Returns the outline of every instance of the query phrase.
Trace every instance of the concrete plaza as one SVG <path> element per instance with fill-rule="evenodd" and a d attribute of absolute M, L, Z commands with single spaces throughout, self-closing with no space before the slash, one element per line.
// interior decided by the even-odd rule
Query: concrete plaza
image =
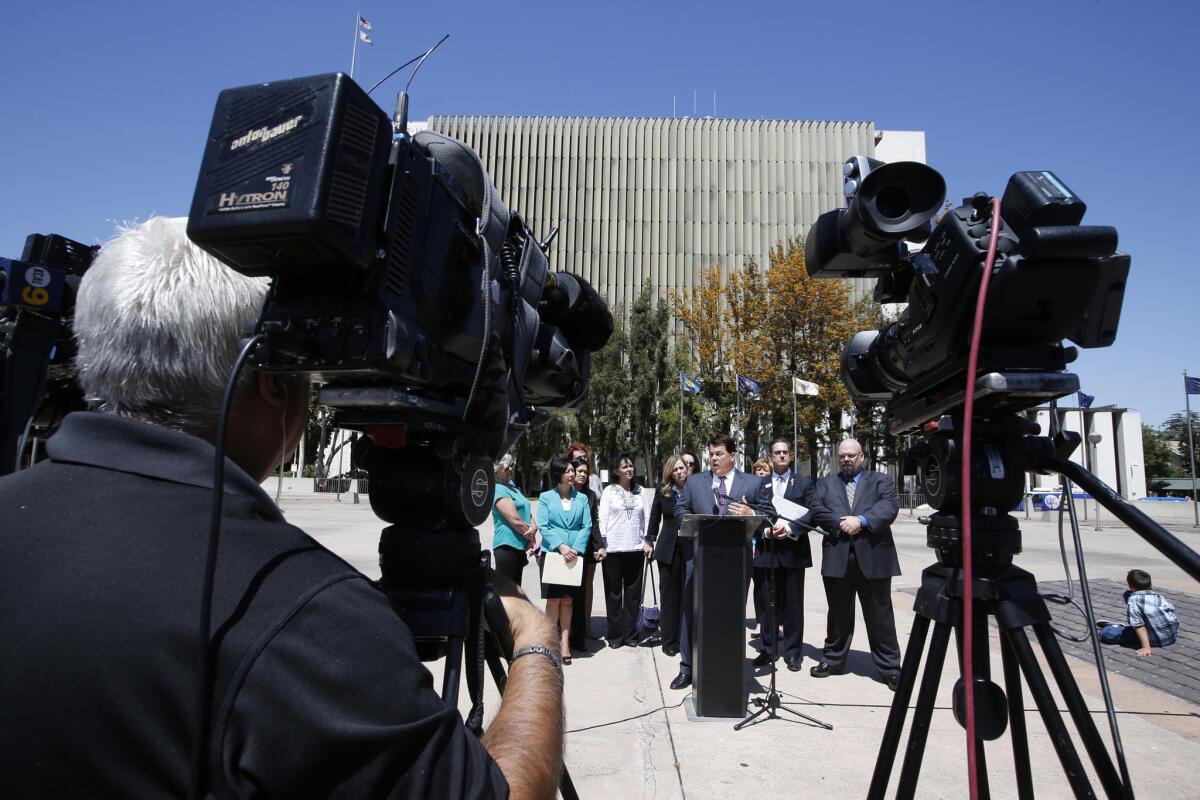
<path fill-rule="evenodd" d="M 817 566 L 807 572 L 804 670 L 794 673 L 781 669 L 777 682 L 785 703 L 833 725 L 832 732 L 787 715 L 734 732 L 732 722 L 689 721 L 682 705 L 688 692 L 668 689 L 679 662 L 656 648 L 608 650 L 597 640 L 566 669 L 567 763 L 581 797 L 634 798 L 825 797 L 860 797 L 866 793 L 893 694 L 874 678 L 863 627 L 860 623 L 847 675 L 818 680 L 808 674 L 824 638 L 826 606 Z M 1160 651 L 1110 679 L 1134 790 L 1139 797 L 1188 798 L 1200 796 L 1195 765 L 1200 762 L 1200 707 L 1154 687 L 1137 672 L 1138 665 L 1161 677 L 1172 669 L 1185 680 L 1200 680 L 1200 669 Z M 351 497 L 283 492 L 280 503 L 286 517 L 367 574 L 378 577 L 376 549 L 382 523 L 372 514 L 366 496 L 356 505 Z M 1195 583 L 1130 531 L 1104 516 L 1100 531 L 1089 521 L 1082 532 L 1093 591 L 1108 593 L 1132 566 L 1147 569 L 1167 596 L 1198 593 Z M 964 734 L 950 711 L 954 649 L 950 646 L 917 791 L 922 798 L 961 798 L 967 795 Z M 913 517 L 903 513 L 894 527 L 904 575 L 894 581 L 893 599 L 902 647 L 912 625 L 913 590 L 919 585 L 921 570 L 932 562 L 923 526 Z M 1039 797 L 1068 797 L 1071 793 L 1028 690 L 1024 693 L 1035 789 Z M 1043 582 L 1063 579 L 1056 527 L 1051 521 L 1021 519 L 1025 551 L 1017 562 Z M 992 797 L 1016 797 L 1011 747 L 1008 734 L 986 748 Z M 1110 740 L 1096 672 L 1091 662 L 1068 655 L 1070 665 L 1106 742 Z M 1200 548 L 1200 536 L 1187 515 L 1163 521 L 1192 548 Z M 1083 618 L 1069 606 L 1052 606 L 1058 626 L 1079 633 Z M 603 596 L 598 573 L 591 632 L 603 634 Z M 539 597 L 536 567 L 525 570 L 524 588 L 531 598 Z M 1193 644 L 1199 622 L 1181 616 L 1181 628 Z M 993 627 L 992 673 L 1002 674 Z M 488 716 L 493 714 L 499 699 L 489 683 Z M 485 547 L 491 540 L 490 523 L 480 530 Z M 759 669 L 755 680 L 765 688 L 768 677 Z M 429 664 L 440 684 L 441 663 Z M 892 773 L 893 788 L 899 773 L 899 759 Z M 1103 793 L 1088 765 L 1094 789 Z"/>

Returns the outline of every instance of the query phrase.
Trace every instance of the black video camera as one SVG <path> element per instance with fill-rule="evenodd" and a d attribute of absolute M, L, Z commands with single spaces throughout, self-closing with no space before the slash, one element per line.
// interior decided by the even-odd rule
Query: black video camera
<path fill-rule="evenodd" d="M 27 237 L 21 260 L 0 258 L 0 476 L 14 471 L 24 454 L 27 431 L 43 439 L 54 431 L 67 413 L 84 408 L 83 396 L 75 381 L 75 346 L 70 327 L 78 285 L 100 246 L 88 246 L 56 234 L 32 234 Z"/>
<path fill-rule="evenodd" d="M 193 241 L 244 274 L 275 279 L 256 328 L 267 338 L 255 359 L 259 369 L 308 375 L 323 384 L 319 402 L 339 409 L 339 426 L 355 428 L 402 424 L 411 432 L 465 433 L 475 453 L 498 458 L 529 424 L 532 406 L 574 406 L 586 396 L 590 351 L 603 346 L 614 326 L 606 305 L 587 282 L 570 274 L 549 272 L 545 249 L 520 217 L 505 207 L 476 154 L 462 143 L 436 133 L 395 131 L 386 114 L 348 77 L 339 73 L 227 89 L 219 95 L 189 219 L 188 234 Z"/>
<path fill-rule="evenodd" d="M 991 232 L 990 199 L 980 193 L 932 224 L 945 196 L 945 182 L 933 168 L 914 162 L 885 163 L 856 156 L 843 165 L 849 207 L 821 214 L 806 240 L 806 266 L 812 277 L 877 277 L 874 296 L 878 303 L 908 303 L 898 320 L 883 330 L 856 333 L 843 351 L 842 378 L 854 400 L 886 402 L 891 434 L 908 432 L 956 407 L 962 400 L 976 296 Z M 1078 377 L 1064 371 L 1077 352 L 1061 344 L 1064 337 L 1085 348 L 1106 347 L 1115 341 L 1130 258 L 1118 252 L 1115 228 L 1080 225 L 1087 206 L 1050 171 L 1017 172 L 1010 179 L 1001 202 L 1001 224 L 980 350 L 976 406 L 980 410 L 1018 411 L 1078 390 Z M 921 251 L 909 253 L 904 241 L 925 242 Z"/>

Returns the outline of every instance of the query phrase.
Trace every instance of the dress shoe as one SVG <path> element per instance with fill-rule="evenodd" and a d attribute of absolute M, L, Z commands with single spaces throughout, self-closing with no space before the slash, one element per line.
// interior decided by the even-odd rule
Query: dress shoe
<path fill-rule="evenodd" d="M 887 675 L 885 681 L 889 689 L 893 692 L 897 692 L 900 682 L 900 672 L 894 672 Z"/>
<path fill-rule="evenodd" d="M 756 667 L 764 667 L 770 665 L 776 659 L 768 652 L 761 652 L 753 661 L 753 665 Z"/>
<path fill-rule="evenodd" d="M 625 645 L 625 641 L 622 639 L 608 639 L 608 647 L 611 649 L 617 649 L 622 647 Z"/>
<path fill-rule="evenodd" d="M 823 661 L 810 669 L 810 675 L 817 678 L 824 678 L 833 675 L 838 675 L 843 674 L 843 670 L 834 668 L 827 662 Z"/>
<path fill-rule="evenodd" d="M 680 652 L 677 645 L 665 644 L 667 645 L 663 645 L 662 650 L 663 654 L 667 656 L 677 656 Z"/>
<path fill-rule="evenodd" d="M 662 644 L 662 639 L 656 634 L 643 639 L 638 645 L 642 647 L 655 647 Z"/>
<path fill-rule="evenodd" d="M 787 669 L 792 672 L 797 672 L 801 670 L 802 658 L 797 658 L 793 659 L 788 659 L 786 662 Z"/>
<path fill-rule="evenodd" d="M 669 687 L 673 690 L 680 690 L 686 688 L 692 684 L 692 676 L 690 672 L 681 671 L 671 683 Z"/>

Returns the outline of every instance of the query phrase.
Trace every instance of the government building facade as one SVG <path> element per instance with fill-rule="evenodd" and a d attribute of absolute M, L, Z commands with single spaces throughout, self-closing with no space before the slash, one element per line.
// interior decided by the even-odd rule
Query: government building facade
<path fill-rule="evenodd" d="M 647 278 L 658 295 L 694 286 L 701 269 L 718 263 L 725 270 L 742 270 L 751 259 L 763 266 L 774 244 L 804 235 L 820 213 L 844 205 L 841 168 L 847 157 L 864 154 L 884 160 L 925 160 L 924 132 L 877 130 L 873 123 L 702 118 L 434 116 L 423 126 L 463 141 L 478 152 L 507 206 L 522 215 L 540 238 L 559 228 L 550 253 L 550 268 L 578 274 L 591 282 L 606 299 L 628 305 Z M 855 295 L 869 294 L 872 281 L 857 281 Z"/>

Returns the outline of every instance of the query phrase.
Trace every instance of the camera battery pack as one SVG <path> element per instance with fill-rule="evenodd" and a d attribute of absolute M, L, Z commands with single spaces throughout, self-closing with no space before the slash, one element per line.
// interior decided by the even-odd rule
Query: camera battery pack
<path fill-rule="evenodd" d="M 200 246 L 247 275 L 282 275 L 341 265 L 366 269 L 374 257 L 374 242 L 382 213 L 381 202 L 391 135 L 389 117 L 345 74 L 336 73 L 228 89 L 219 94 L 190 212 L 187 235 Z"/>

